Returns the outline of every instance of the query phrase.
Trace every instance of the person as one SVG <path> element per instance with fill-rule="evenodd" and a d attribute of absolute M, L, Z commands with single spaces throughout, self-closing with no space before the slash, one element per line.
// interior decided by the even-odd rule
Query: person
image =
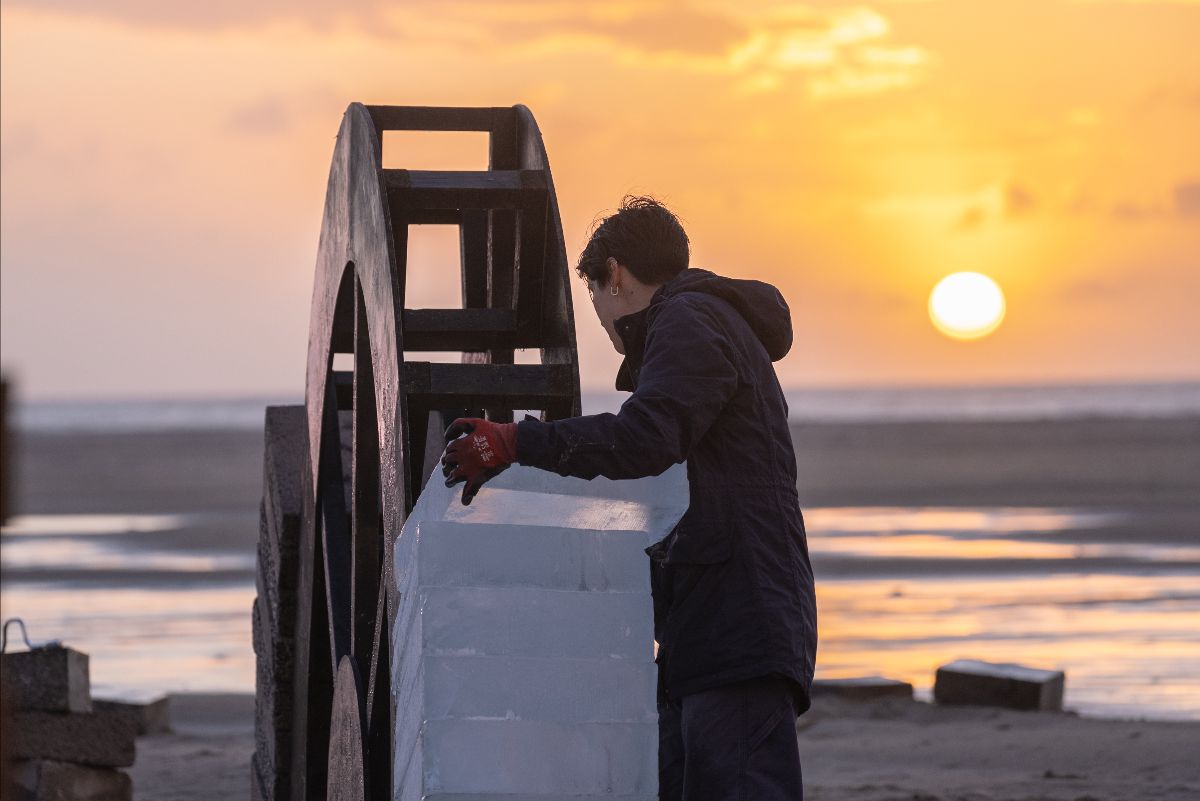
<path fill-rule="evenodd" d="M 686 460 L 690 496 L 689 507 L 671 533 L 649 548 L 658 680 L 660 800 L 680 801 L 801 799 L 803 790 L 795 719 L 809 708 L 817 640 L 814 583 L 798 496 L 796 462 L 787 421 L 787 405 L 772 364 L 791 350 L 791 311 L 777 288 L 759 281 L 730 278 L 689 266 L 690 242 L 677 217 L 653 197 L 625 196 L 619 209 L 595 227 L 575 269 L 586 282 L 597 317 L 623 360 L 617 375 L 617 389 L 631 392 L 618 411 L 550 421 L 533 419 L 499 424 L 476 418 L 457 419 L 449 426 L 442 464 L 447 486 L 463 483 L 462 503 L 469 503 L 485 482 L 514 462 L 580 478 L 632 479 L 658 474 Z"/>

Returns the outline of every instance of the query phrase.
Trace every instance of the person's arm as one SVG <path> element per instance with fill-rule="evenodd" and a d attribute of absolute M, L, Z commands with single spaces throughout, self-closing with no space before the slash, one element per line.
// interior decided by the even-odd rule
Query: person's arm
<path fill-rule="evenodd" d="M 616 414 L 604 413 L 547 422 L 528 420 L 517 423 L 516 461 L 567 476 L 591 479 L 598 475 L 613 479 L 629 479 L 660 474 L 674 464 L 684 461 L 738 389 L 739 374 L 728 338 L 702 300 L 682 297 L 666 305 L 654 320 L 646 340 L 644 357 L 637 388 Z"/>

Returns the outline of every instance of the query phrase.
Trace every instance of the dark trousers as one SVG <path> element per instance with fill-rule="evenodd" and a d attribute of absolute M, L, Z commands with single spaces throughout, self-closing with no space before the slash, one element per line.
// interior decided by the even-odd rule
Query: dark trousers
<path fill-rule="evenodd" d="M 659 801 L 801 801 L 803 794 L 801 769 L 796 729 L 796 705 L 790 681 L 778 674 L 771 675 L 710 689 L 667 701 L 660 690 L 658 703 L 659 719 Z"/>

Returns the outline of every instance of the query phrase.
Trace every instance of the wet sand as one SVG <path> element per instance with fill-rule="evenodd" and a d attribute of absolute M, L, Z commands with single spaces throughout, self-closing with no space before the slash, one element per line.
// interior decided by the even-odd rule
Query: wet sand
<path fill-rule="evenodd" d="M 147 801 L 242 801 L 251 798 L 250 763 L 254 748 L 254 696 L 247 694 L 172 694 L 169 699 L 171 731 L 138 738 L 135 764 L 129 770 L 133 783 L 135 799 Z"/>
<path fill-rule="evenodd" d="M 811 711 L 799 719 L 797 729 L 808 800 L 817 801 L 1128 801 L 1139 799 L 1191 801 L 1200 796 L 1200 763 L 1195 759 L 1200 723 L 1142 722 L 1085 719 L 1072 715 L 960 707 L 950 708 L 905 701 L 849 702 L 833 698 L 819 698 Z M 139 738 L 136 764 L 131 770 L 136 798 L 148 801 L 239 801 L 249 795 L 249 763 L 253 749 L 253 697 L 246 695 L 172 695 L 172 733 Z"/>
<path fill-rule="evenodd" d="M 863 703 L 821 699 L 799 722 L 799 740 L 806 781 L 806 798 L 815 801 L 1029 801 L 1132 801 L 1136 799 L 1194 799 L 1200 796 L 1200 765 L 1194 757 L 1200 738 L 1200 723 L 1141 722 L 1085 719 L 1070 714 L 959 707 L 942 707 L 919 702 L 887 701 Z"/>
<path fill-rule="evenodd" d="M 1088 540 L 1200 545 L 1200 417 L 1151 420 L 1107 419 L 1043 422 L 874 423 L 800 424 L 793 426 L 802 506 L 921 506 L 1048 505 L 1132 510 L 1137 519 L 1087 531 Z M 799 734 L 810 799 L 1047 800 L 1200 798 L 1200 768 L 1194 756 L 1200 737 L 1200 723 L 1134 722 L 1086 719 L 1067 714 L 1018 713 L 984 709 L 945 709 L 922 703 L 854 705 L 823 699 L 800 721 Z M 19 434 L 16 513 L 197 513 L 204 517 L 171 537 L 154 536 L 156 547 L 252 555 L 261 482 L 262 433 L 250 431 L 172 431 L 131 434 Z M 181 696 L 174 703 L 175 733 L 140 739 L 133 775 L 137 799 L 244 799 L 249 793 L 249 759 L 253 748 L 251 696 Z M 168 572 L 108 571 L 38 568 L 37 572 L 3 567 L 7 587 L 35 580 L 125 587 L 175 580 Z M 946 560 L 911 561 L 912 576 L 933 575 L 946 570 Z M 253 582 L 253 570 L 236 570 L 213 579 Z M 818 576 L 837 577 L 836 561 L 818 564 Z M 131 547 L 142 535 L 129 534 Z"/>
<path fill-rule="evenodd" d="M 1094 418 L 1074 420 L 1032 421 L 794 424 L 791 430 L 799 467 L 799 488 L 802 506 L 915 505 L 963 506 L 970 505 L 1125 506 L 1170 515 L 1172 507 L 1200 506 L 1200 416 L 1157 419 Z"/>
<path fill-rule="evenodd" d="M 794 423 L 791 430 L 797 457 L 801 506 L 914 505 L 1118 505 L 1150 508 L 1200 504 L 1200 416 L 1153 419 L 1101 418 L 1047 421 Z M 258 431 L 204 431 L 63 434 L 19 432 L 14 436 L 19 461 L 14 483 L 17 513 L 180 512 L 256 511 L 261 489 L 262 434 Z"/>
<path fill-rule="evenodd" d="M 792 425 L 802 508 L 850 506 L 1046 506 L 1117 509 L 1135 512 L 1136 518 L 1085 532 L 1088 541 L 1200 544 L 1200 416 L 1154 419 L 1101 418 L 1045 421 L 1008 421 L 800 423 Z M 239 430 L 61 434 L 20 432 L 14 437 L 19 461 L 14 479 L 16 514 L 127 513 L 196 513 L 196 519 L 173 535 L 131 534 L 110 540 L 115 544 L 154 541 L 155 547 L 234 554 L 253 554 L 261 487 L 262 432 Z M 135 572 L 39 569 L 3 572 L 6 578 L 122 584 L 139 580 Z M 943 572 L 945 562 L 912 560 L 905 567 L 913 575 Z M 253 578 L 252 570 L 234 570 L 208 576 L 225 582 Z M 195 574 L 159 572 L 146 581 L 195 581 Z M 843 575 L 846 566 L 829 558 L 820 566 L 825 577 Z M 1073 559 L 1072 566 L 1084 570 L 1088 566 Z M 1055 567 L 1048 561 L 1034 569 Z"/>

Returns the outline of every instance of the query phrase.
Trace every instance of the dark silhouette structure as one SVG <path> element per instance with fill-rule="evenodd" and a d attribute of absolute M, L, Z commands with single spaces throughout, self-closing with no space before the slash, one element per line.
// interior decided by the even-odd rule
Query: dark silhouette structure
<path fill-rule="evenodd" d="M 390 683 L 389 644 L 399 591 L 392 575 L 392 545 L 441 452 L 443 426 L 457 415 L 511 421 L 515 409 L 539 410 L 544 420 L 580 415 L 578 363 L 563 233 L 547 156 L 534 116 L 524 105 L 493 108 L 386 107 L 351 104 L 344 115 L 330 168 L 311 310 L 305 406 L 268 409 L 258 598 L 255 613 L 259 705 L 254 782 L 257 799 L 390 799 L 396 703 Z M 409 225 L 450 224 L 460 227 L 461 271 L 444 279 L 461 283 L 462 309 L 410 309 L 405 305 Z M 490 135 L 488 171 L 422 171 L 382 168 L 382 133 L 394 131 L 485 131 Z M 461 352 L 458 364 L 408 360 L 412 351 Z M 537 349 L 540 364 L 514 364 L 517 349 Z"/>

